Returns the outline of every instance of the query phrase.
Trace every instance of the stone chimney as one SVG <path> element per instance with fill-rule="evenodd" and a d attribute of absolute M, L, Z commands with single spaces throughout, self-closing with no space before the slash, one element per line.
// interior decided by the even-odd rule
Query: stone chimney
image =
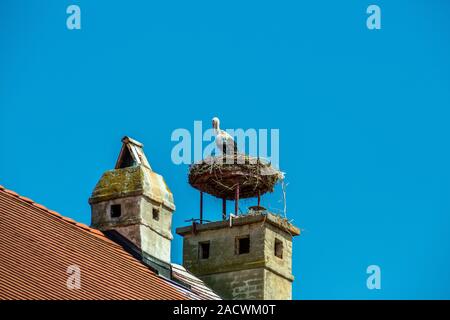
<path fill-rule="evenodd" d="M 223 298 L 237 300 L 243 299 L 272 300 L 285 300 L 292 299 L 292 283 L 294 279 L 292 272 L 292 237 L 300 234 L 300 230 L 279 216 L 266 212 L 253 212 L 248 214 L 228 218 L 232 220 L 218 221 L 179 228 L 175 231 L 184 238 L 183 247 L 183 265 L 190 271 L 202 280 Z"/>
<path fill-rule="evenodd" d="M 104 173 L 97 184 L 89 200 L 91 207 L 91 226 L 100 230 L 108 232 L 113 231 L 132 243 L 144 253 L 152 261 L 158 265 L 170 263 L 172 235 L 171 231 L 172 215 L 175 209 L 173 196 L 162 176 L 153 171 L 143 151 L 143 144 L 125 136 L 122 140 L 122 147 L 115 168 Z"/>
<path fill-rule="evenodd" d="M 199 219 L 192 219 L 192 225 L 179 228 L 175 231 L 183 237 L 183 266 L 203 281 L 224 299 L 266 299 L 283 300 L 292 299 L 292 283 L 294 279 L 292 272 L 292 238 L 300 234 L 300 230 L 288 221 L 286 215 L 282 216 L 271 213 L 261 206 L 261 195 L 273 191 L 275 184 L 283 180 L 284 174 L 266 161 L 236 152 L 228 154 L 221 154 L 206 158 L 190 166 L 189 175 L 189 182 L 192 187 L 200 191 L 200 206 Z M 222 200 L 222 220 L 210 222 L 203 219 L 203 202 L 204 192 Z M 239 209 L 239 203 L 242 198 L 255 198 L 257 205 L 249 207 L 246 213 Z M 234 200 L 234 214 L 226 212 L 228 200 Z"/>

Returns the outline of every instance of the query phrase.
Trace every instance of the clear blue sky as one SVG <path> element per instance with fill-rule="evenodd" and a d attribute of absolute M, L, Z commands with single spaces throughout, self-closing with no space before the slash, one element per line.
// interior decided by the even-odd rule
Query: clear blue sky
<path fill-rule="evenodd" d="M 147 156 L 155 171 L 163 175 L 174 194 L 177 207 L 172 226 L 182 226 L 185 220 L 198 215 L 198 193 L 187 184 L 187 167 L 172 165 L 170 134 L 176 128 L 192 129 L 194 119 L 207 122 L 217 114 L 227 128 L 280 128 L 280 166 L 287 174 L 288 215 L 304 232 L 294 242 L 294 299 L 450 298 L 450 3 L 444 0 L 398 1 L 147 1 L 44 1 L 2 0 L 0 6 L 0 183 L 65 215 L 86 223 L 90 223 L 90 210 L 87 200 L 101 174 L 114 166 L 122 136 L 129 135 L 143 142 Z M 366 27 L 366 7 L 373 2 L 382 9 L 382 30 L 370 32 Z M 82 11 L 82 31 L 69 31 L 66 27 L 66 9 L 69 4 L 79 4 Z M 372 292 L 366 288 L 366 266 L 376 264 L 382 268 L 382 290 Z M 220 216 L 220 201 L 207 198 L 207 216 L 212 219 Z M 177 235 L 173 243 L 173 260 L 181 263 L 181 238 Z M 280 207 L 278 191 L 262 200 L 265 205 Z"/>

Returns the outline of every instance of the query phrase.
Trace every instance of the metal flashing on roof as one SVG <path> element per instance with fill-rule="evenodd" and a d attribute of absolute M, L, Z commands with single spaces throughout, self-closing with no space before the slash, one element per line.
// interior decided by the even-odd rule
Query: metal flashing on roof
<path fill-rule="evenodd" d="M 122 248 L 144 264 L 153 271 L 166 280 L 169 281 L 175 285 L 181 287 L 195 299 L 220 300 L 221 298 L 201 280 L 188 271 L 180 265 L 163 261 L 141 250 L 133 243 L 118 232 L 113 230 L 105 231 L 103 232 L 108 238 L 122 246 Z"/>
<path fill-rule="evenodd" d="M 103 231 L 108 238 L 122 246 L 123 249 L 132 255 L 137 259 L 141 261 L 153 271 L 159 275 L 167 279 L 171 279 L 171 275 L 172 269 L 170 263 L 163 261 L 145 252 L 140 249 L 133 243 L 125 237 L 118 232 L 114 230 Z"/>

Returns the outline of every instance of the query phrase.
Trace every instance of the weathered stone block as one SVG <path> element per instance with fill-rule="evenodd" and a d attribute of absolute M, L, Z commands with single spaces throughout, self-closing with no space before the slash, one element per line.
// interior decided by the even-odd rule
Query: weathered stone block
<path fill-rule="evenodd" d="M 299 234 L 299 230 L 286 222 L 281 223 L 278 217 L 271 215 L 260 215 L 243 216 L 233 219 L 233 224 L 230 228 L 229 221 L 214 222 L 200 225 L 196 225 L 195 229 L 191 227 L 178 228 L 176 232 L 184 237 L 183 246 L 183 263 L 186 268 L 199 277 L 222 297 L 228 299 L 291 299 L 291 294 L 293 277 L 292 272 L 292 237 Z M 249 251 L 244 253 L 239 252 L 239 239 L 249 237 Z M 209 258 L 202 258 L 200 254 L 200 243 L 209 243 Z M 274 248 L 278 245 L 278 251 Z"/>

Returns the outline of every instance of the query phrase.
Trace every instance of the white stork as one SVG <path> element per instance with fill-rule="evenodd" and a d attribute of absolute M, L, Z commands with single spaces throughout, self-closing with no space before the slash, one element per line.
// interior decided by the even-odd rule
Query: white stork
<path fill-rule="evenodd" d="M 217 147 L 221 150 L 223 155 L 230 154 L 236 154 L 237 152 L 237 146 L 236 142 L 230 134 L 225 131 L 220 129 L 220 122 L 219 118 L 215 117 L 212 120 L 212 124 L 216 138 L 215 139 Z"/>

